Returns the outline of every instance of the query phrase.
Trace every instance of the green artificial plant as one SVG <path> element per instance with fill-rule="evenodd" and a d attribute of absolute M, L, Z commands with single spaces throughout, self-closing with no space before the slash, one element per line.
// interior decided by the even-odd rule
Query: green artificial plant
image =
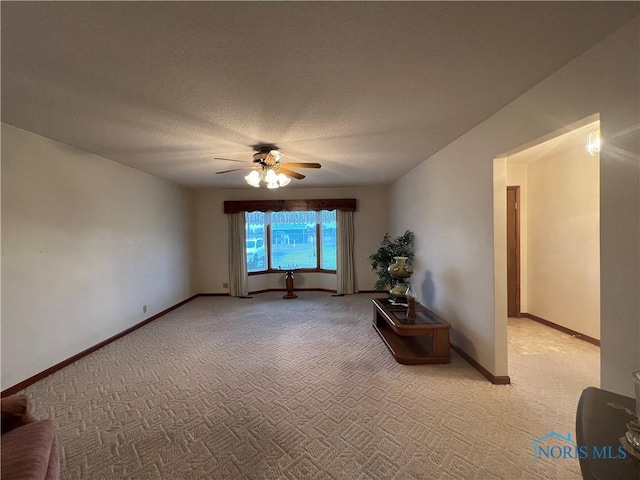
<path fill-rule="evenodd" d="M 378 291 L 385 290 L 387 286 L 393 286 L 395 282 L 394 278 L 388 273 L 387 269 L 394 261 L 394 257 L 402 256 L 408 258 L 409 265 L 414 257 L 413 246 L 414 232 L 407 230 L 404 234 L 393 239 L 386 233 L 382 241 L 381 245 L 377 252 L 368 257 L 372 266 L 372 271 L 375 271 L 379 278 L 376 282 L 374 288 Z"/>

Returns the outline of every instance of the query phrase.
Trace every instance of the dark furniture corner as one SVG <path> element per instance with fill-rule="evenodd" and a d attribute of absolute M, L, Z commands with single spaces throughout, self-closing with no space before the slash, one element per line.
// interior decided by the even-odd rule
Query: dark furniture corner
<path fill-rule="evenodd" d="M 635 411 L 635 399 L 593 387 L 589 387 L 583 391 L 578 404 L 576 419 L 576 437 L 578 446 L 586 446 L 591 453 L 594 446 L 599 449 L 610 446 L 615 450 L 621 445 L 619 440 L 625 433 L 627 429 L 626 424 L 633 417 L 620 408 L 614 408 L 608 404 L 611 403 Z M 580 466 L 584 480 L 640 480 L 640 461 L 628 454 L 626 458 L 611 459 L 603 458 L 596 458 L 593 454 L 580 459 Z"/>

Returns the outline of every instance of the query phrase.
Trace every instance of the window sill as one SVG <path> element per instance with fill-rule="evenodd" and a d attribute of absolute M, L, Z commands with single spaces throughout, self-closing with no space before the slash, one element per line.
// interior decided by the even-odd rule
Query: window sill
<path fill-rule="evenodd" d="M 302 268 L 298 269 L 291 269 L 295 273 L 318 273 L 337 274 L 336 270 L 316 269 L 307 269 Z M 252 272 L 248 272 L 249 276 L 269 274 L 284 274 L 289 270 L 285 269 L 273 269 L 271 270 L 267 270 Z"/>

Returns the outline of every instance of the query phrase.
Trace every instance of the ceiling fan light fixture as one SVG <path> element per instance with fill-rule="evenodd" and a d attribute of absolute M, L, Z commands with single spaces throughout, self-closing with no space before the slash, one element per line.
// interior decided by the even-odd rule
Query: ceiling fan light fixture
<path fill-rule="evenodd" d="M 273 169 L 269 169 L 266 171 L 265 180 L 266 182 L 271 183 L 277 182 L 278 178 L 277 174 L 276 173 Z"/>
<path fill-rule="evenodd" d="M 242 168 L 238 168 L 216 172 L 216 174 L 223 174 L 233 172 L 240 170 L 252 170 L 244 178 L 248 185 L 258 188 L 264 186 L 270 189 L 275 189 L 289 185 L 294 178 L 301 180 L 306 177 L 290 168 L 311 168 L 316 169 L 321 167 L 320 163 L 314 162 L 297 162 L 281 163 L 284 154 L 278 150 L 265 146 L 259 147 L 253 155 L 253 165 Z M 221 157 L 216 157 L 216 159 L 230 161 L 240 161 Z"/>
<path fill-rule="evenodd" d="M 267 188 L 272 189 L 278 188 L 280 187 L 278 175 L 276 173 L 273 169 L 268 169 L 266 172 L 265 176 L 264 181 L 266 184 Z"/>
<path fill-rule="evenodd" d="M 270 189 L 274 189 L 286 186 L 291 182 L 290 178 L 282 173 L 278 174 L 275 169 L 268 167 L 263 167 L 263 170 L 253 170 L 247 175 L 244 178 L 247 183 L 252 186 L 258 188 L 263 184 Z"/>
<path fill-rule="evenodd" d="M 261 176 L 259 171 L 255 170 L 254 170 L 244 177 L 246 182 L 250 185 L 254 187 L 260 187 Z"/>
<path fill-rule="evenodd" d="M 279 174 L 278 175 L 278 182 L 281 187 L 283 187 L 287 185 L 291 182 L 291 178 L 290 178 L 285 175 L 281 173 Z"/>

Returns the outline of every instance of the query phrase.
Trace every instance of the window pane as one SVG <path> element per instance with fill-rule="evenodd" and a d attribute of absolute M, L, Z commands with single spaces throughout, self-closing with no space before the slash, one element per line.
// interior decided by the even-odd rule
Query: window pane
<path fill-rule="evenodd" d="M 265 212 L 246 212 L 245 216 L 246 220 L 246 238 L 247 268 L 248 272 L 264 271 L 267 270 L 266 240 L 265 217 Z"/>
<path fill-rule="evenodd" d="M 318 268 L 318 263 L 316 245 L 317 241 L 316 234 L 317 212 L 306 211 L 298 212 L 271 212 L 271 258 L 272 268 L 277 269 L 310 268 Z"/>
<path fill-rule="evenodd" d="M 321 268 L 328 270 L 336 270 L 337 261 L 336 250 L 336 211 L 320 211 L 321 231 Z"/>

